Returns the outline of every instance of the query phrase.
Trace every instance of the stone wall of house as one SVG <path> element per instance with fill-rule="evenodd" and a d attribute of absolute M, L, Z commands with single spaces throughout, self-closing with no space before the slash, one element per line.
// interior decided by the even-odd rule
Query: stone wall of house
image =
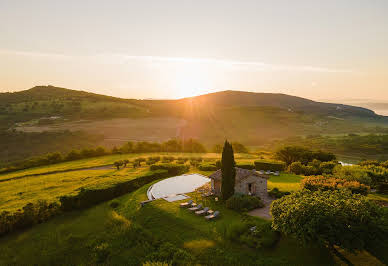
<path fill-rule="evenodd" d="M 235 186 L 235 193 L 248 194 L 248 184 L 253 183 L 251 184 L 255 184 L 256 188 L 256 192 L 255 195 L 260 197 L 263 198 L 267 196 L 267 179 L 258 177 L 253 175 L 244 179 L 240 182 L 237 182 Z"/>
<path fill-rule="evenodd" d="M 212 179 L 211 182 L 211 187 L 214 192 L 216 195 L 220 195 L 221 191 L 221 182 L 220 180 L 216 180 Z"/>

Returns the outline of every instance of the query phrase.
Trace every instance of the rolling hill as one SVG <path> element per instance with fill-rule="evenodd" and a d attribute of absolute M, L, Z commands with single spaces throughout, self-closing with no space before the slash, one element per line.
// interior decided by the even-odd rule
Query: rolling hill
<path fill-rule="evenodd" d="M 163 141 L 173 138 L 195 138 L 209 146 L 221 142 L 226 138 L 249 145 L 258 145 L 269 143 L 273 140 L 299 135 L 338 134 L 371 132 L 376 133 L 383 132 L 388 125 L 388 118 L 378 115 L 369 109 L 347 105 L 317 102 L 299 97 L 282 94 L 259 93 L 236 91 L 226 91 L 175 100 L 144 100 L 116 98 L 87 92 L 49 86 L 39 86 L 24 91 L 9 93 L 0 93 L 0 128 L 10 139 L 3 139 L 0 145 L 6 157 L 12 155 L 19 140 L 12 140 L 12 131 L 28 134 L 39 134 L 45 132 L 81 131 L 91 135 L 102 135 L 102 138 L 96 138 L 95 145 L 103 145 L 109 147 L 122 144 L 128 141 Z M 80 139 L 76 146 L 81 147 L 84 140 Z M 29 143 L 23 145 L 29 148 L 31 154 Z M 19 152 L 24 147 L 18 147 Z M 84 142 L 89 146 L 91 142 Z"/>

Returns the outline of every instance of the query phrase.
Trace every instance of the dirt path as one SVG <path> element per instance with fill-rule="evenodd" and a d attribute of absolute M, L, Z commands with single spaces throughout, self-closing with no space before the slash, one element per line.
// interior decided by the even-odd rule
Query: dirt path
<path fill-rule="evenodd" d="M 98 170 L 115 169 L 113 166 L 113 164 L 107 164 L 109 165 L 105 165 L 90 167 L 86 167 L 71 169 L 61 170 L 45 172 L 44 173 L 30 174 L 19 176 L 9 178 L 5 179 L 1 179 L 0 182 L 5 182 L 7 181 L 20 179 L 28 177 L 46 175 L 60 173 L 70 172 L 74 171 L 91 170 Z"/>
<path fill-rule="evenodd" d="M 274 199 L 273 199 L 268 196 L 267 198 L 263 199 L 262 200 L 265 205 L 263 208 L 258 208 L 253 210 L 249 212 L 248 211 L 248 215 L 259 217 L 266 219 L 272 219 L 272 217 L 270 213 L 270 208 L 271 204 Z"/>

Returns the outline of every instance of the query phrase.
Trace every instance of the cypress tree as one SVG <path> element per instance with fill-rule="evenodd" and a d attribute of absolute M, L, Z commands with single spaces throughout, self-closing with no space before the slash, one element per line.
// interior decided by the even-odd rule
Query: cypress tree
<path fill-rule="evenodd" d="M 221 189 L 222 197 L 225 201 L 226 200 L 232 196 L 234 194 L 235 178 L 236 173 L 235 168 L 234 152 L 233 151 L 232 145 L 226 140 L 223 148 L 222 157 L 222 163 L 221 168 L 222 174 Z"/>

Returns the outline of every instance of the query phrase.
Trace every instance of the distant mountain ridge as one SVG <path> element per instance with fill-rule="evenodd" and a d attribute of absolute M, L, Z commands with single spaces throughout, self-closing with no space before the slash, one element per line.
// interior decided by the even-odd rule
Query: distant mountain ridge
<path fill-rule="evenodd" d="M 141 100 L 120 98 L 82 91 L 63 88 L 52 86 L 37 86 L 27 90 L 9 93 L 0 93 L 0 104 L 12 104 L 31 101 L 39 101 L 61 99 L 71 100 L 80 99 L 86 99 L 94 101 L 104 101 L 113 102 L 130 103 L 135 105 L 152 107 L 152 105 L 177 105 L 186 104 L 187 102 L 208 105 L 228 107 L 273 107 L 285 109 L 289 111 L 313 113 L 319 115 L 366 117 L 374 117 L 378 116 L 375 112 L 367 108 L 343 104 L 319 102 L 300 97 L 277 93 L 263 93 L 239 91 L 234 91 L 230 90 L 211 93 L 193 97 L 189 97 L 176 100 L 161 100 L 155 99 Z"/>
<path fill-rule="evenodd" d="M 233 91 L 229 90 L 227 91 L 217 92 L 184 99 L 181 100 L 191 100 L 211 103 L 214 104 L 228 106 L 268 106 L 282 108 L 292 111 L 298 111 L 311 112 L 319 114 L 334 115 L 344 116 L 343 115 L 370 117 L 376 116 L 375 112 L 366 108 L 342 104 L 318 102 L 300 97 L 277 93 L 262 93 L 238 91 Z"/>

